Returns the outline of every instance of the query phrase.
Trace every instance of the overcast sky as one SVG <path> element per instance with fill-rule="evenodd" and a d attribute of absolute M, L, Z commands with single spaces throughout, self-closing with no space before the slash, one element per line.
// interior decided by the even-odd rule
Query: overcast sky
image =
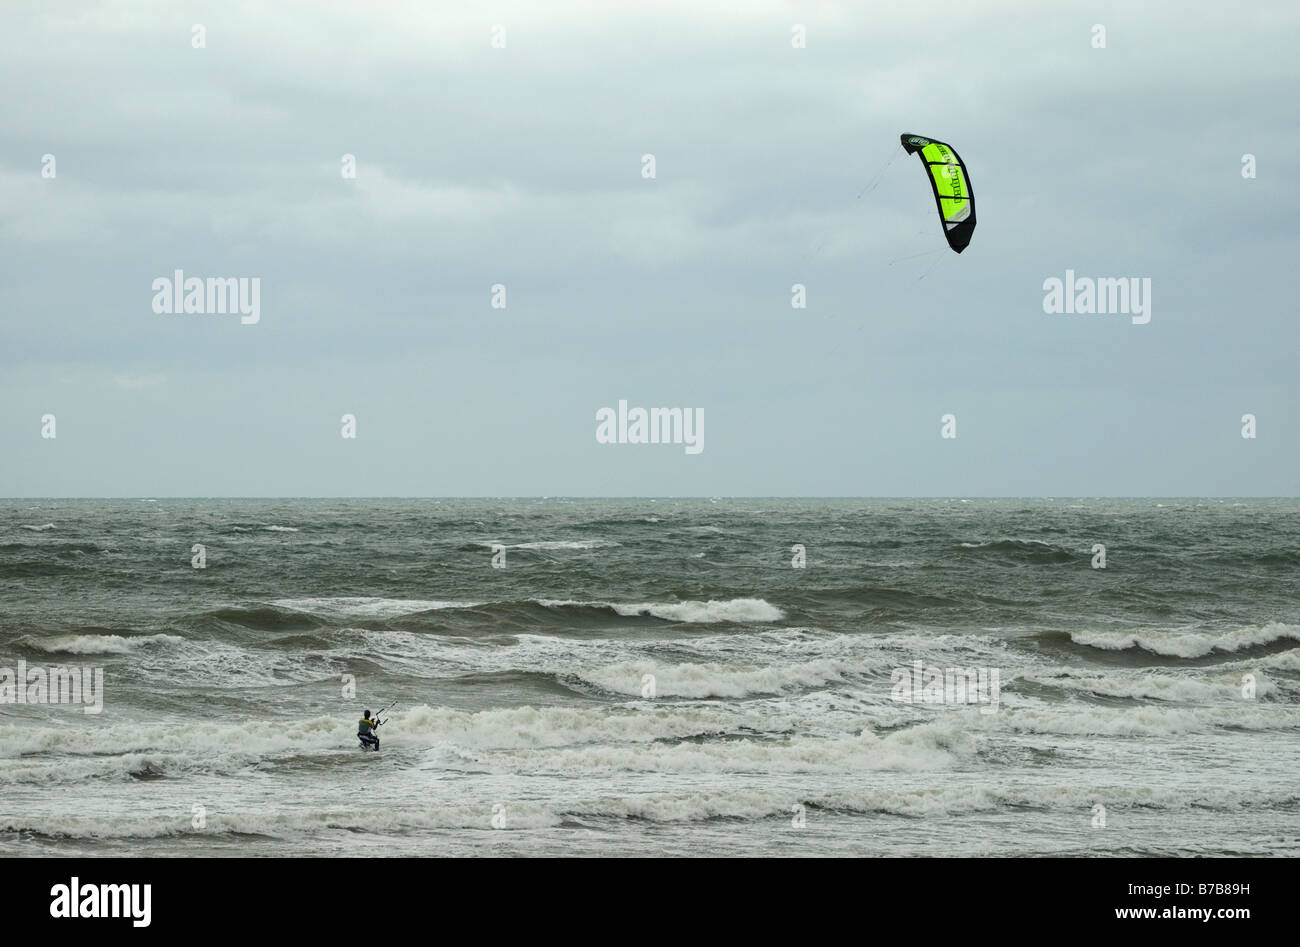
<path fill-rule="evenodd" d="M 0 496 L 905 495 L 1296 495 L 1300 472 L 1300 337 L 1296 290 L 1300 3 L 1112 3 L 536 3 L 5 3 L 0 59 Z M 944 140 L 960 151 L 973 183 L 979 222 L 965 253 L 947 250 L 921 161 L 899 151 L 903 131 Z M 703 411 L 705 446 L 598 444 L 596 411 L 620 402 Z M 1150 278 L 1150 317 L 1044 313 L 1045 279 L 1077 276 Z M 261 317 L 154 313 L 155 278 L 259 278 Z M 807 286 L 807 309 L 791 308 L 793 284 Z M 942 415 L 956 416 L 956 439 L 941 438 Z M 506 309 L 492 308 L 492 285 L 506 286 Z M 1246 413 L 1257 417 L 1257 438 L 1240 436 Z M 341 437 L 343 414 L 356 416 L 356 438 Z M 1242 177 L 1243 155 L 1255 155 L 1257 178 Z M 346 154 L 356 156 L 355 180 L 340 173 Z M 795 25 L 806 27 L 806 49 L 791 45 Z"/>

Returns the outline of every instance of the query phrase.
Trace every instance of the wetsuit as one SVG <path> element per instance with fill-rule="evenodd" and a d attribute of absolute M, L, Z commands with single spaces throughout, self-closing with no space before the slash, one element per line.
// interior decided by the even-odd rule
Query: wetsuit
<path fill-rule="evenodd" d="M 377 751 L 379 750 L 380 742 L 375 732 L 375 730 L 379 724 L 364 717 L 360 719 L 358 726 L 358 738 L 365 748 L 373 747 Z"/>

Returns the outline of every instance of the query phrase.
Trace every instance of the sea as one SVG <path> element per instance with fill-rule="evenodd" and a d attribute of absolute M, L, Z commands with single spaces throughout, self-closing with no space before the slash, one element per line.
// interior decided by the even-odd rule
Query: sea
<path fill-rule="evenodd" d="M 0 856 L 1296 856 L 1300 849 L 1300 501 L 1288 499 L 206 499 L 0 500 Z M 386 706 L 379 753 L 358 748 L 357 719 Z"/>

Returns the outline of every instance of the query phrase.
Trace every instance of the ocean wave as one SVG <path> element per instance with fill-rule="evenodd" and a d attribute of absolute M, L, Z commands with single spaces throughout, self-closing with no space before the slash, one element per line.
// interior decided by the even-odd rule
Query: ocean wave
<path fill-rule="evenodd" d="M 927 722 L 880 737 L 868 730 L 820 736 L 785 735 L 800 728 L 798 717 L 685 708 L 631 710 L 531 707 L 465 712 L 422 705 L 393 713 L 385 736 L 402 747 L 441 748 L 452 760 L 471 760 L 492 770 L 555 770 L 571 773 L 618 770 L 649 771 L 753 771 L 826 772 L 881 769 L 924 770 L 943 768 L 974 751 L 974 740 L 966 730 L 948 721 Z M 89 778 L 167 778 L 199 773 L 232 774 L 251 767 L 296 766 L 321 755 L 353 749 L 355 739 L 350 713 L 267 726 L 263 720 L 226 723 L 204 721 L 132 722 L 103 726 L 53 727 L 30 722 L 0 726 L 0 783 L 76 782 Z M 764 740 L 755 736 L 774 725 L 783 731 Z"/>
<path fill-rule="evenodd" d="M 722 690 L 744 679 L 757 686 L 764 678 L 763 669 L 777 669 L 765 679 L 774 683 L 784 667 L 807 668 L 811 662 L 828 661 L 847 675 L 846 680 L 871 677 L 884 683 L 870 692 L 889 695 L 891 670 L 911 666 L 916 659 L 946 667 L 986 666 L 1005 669 L 1012 665 L 1038 666 L 1045 662 L 1041 653 L 1010 650 L 1004 640 L 982 635 L 908 634 L 843 634 L 806 627 L 753 626 L 741 637 L 728 625 L 687 626 L 694 632 L 666 643 L 664 635 L 626 635 L 609 628 L 610 612 L 590 606 L 571 606 L 550 616 L 554 629 L 550 634 L 505 630 L 505 621 L 517 613 L 512 607 L 479 610 L 493 642 L 506 633 L 509 647 L 489 645 L 481 635 L 428 634 L 391 628 L 359 630 L 347 640 L 357 642 L 357 654 L 371 656 L 393 669 L 400 667 L 414 675 L 531 672 L 565 676 L 563 687 L 570 678 L 625 696 L 639 696 L 640 686 L 632 687 L 631 674 L 653 670 L 647 663 L 669 666 L 674 696 L 687 696 L 691 686 Z M 739 671 L 740 677 L 709 682 L 710 668 Z M 585 629 L 580 648 L 575 647 L 574 631 Z M 536 629 L 540 623 L 530 615 L 525 627 Z M 683 678 L 689 675 L 701 675 L 692 686 Z M 670 649 L 671 660 L 664 660 L 665 646 Z M 682 665 L 680 674 L 671 668 Z"/>
<path fill-rule="evenodd" d="M 383 619 L 437 610 L 479 607 L 483 603 L 456 601 L 391 599 L 379 597 L 327 597 L 323 598 L 282 599 L 267 603 L 275 607 L 327 618 L 364 618 Z"/>
<path fill-rule="evenodd" d="M 618 742 L 639 744 L 730 732 L 764 725 L 760 717 L 695 709 L 659 709 L 632 711 L 531 706 L 470 712 L 420 706 L 394 716 L 403 732 L 418 740 L 452 744 L 467 751 L 551 748 Z"/>
<path fill-rule="evenodd" d="M 762 599 L 744 598 L 730 600 L 690 601 L 671 603 L 654 603 L 630 604 L 596 601 L 536 599 L 537 604 L 550 609 L 575 608 L 592 608 L 610 610 L 623 617 L 654 617 L 664 620 L 685 623 L 752 622 L 770 622 L 782 619 L 785 612 Z"/>
<path fill-rule="evenodd" d="M 1220 633 L 1149 630 L 1133 632 L 1098 631 L 1069 631 L 1070 640 L 1077 644 L 1108 651 L 1141 650 L 1167 657 L 1198 658 L 1217 652 L 1230 653 L 1287 640 L 1300 640 L 1300 626 L 1276 622 L 1269 622 L 1262 625 L 1245 627 Z"/>
<path fill-rule="evenodd" d="M 1171 736 L 1225 729 L 1260 731 L 1293 729 L 1300 726 L 1300 713 L 1294 708 L 1248 701 L 1239 697 L 1236 704 L 1217 707 L 1171 707 L 1159 706 L 1113 707 L 1086 706 L 1067 709 L 1003 708 L 996 713 L 980 717 L 977 710 L 962 709 L 955 714 L 973 728 L 1009 730 L 1013 732 L 1077 736 L 1111 736 L 1116 737 Z"/>
<path fill-rule="evenodd" d="M 911 817 L 945 816 L 1023 808 L 1090 814 L 1093 806 L 1100 802 L 1116 815 L 1131 809 L 1242 811 L 1258 808 L 1287 808 L 1300 801 L 1300 793 L 1286 792 L 1264 794 L 1242 790 L 1192 791 L 1144 786 L 1099 789 L 1075 784 L 1051 784 L 1039 787 L 993 788 L 987 786 L 929 787 L 819 792 L 803 790 L 742 789 L 686 794 L 650 794 L 634 797 L 576 801 L 564 807 L 564 814 L 574 816 L 602 816 L 618 819 L 640 819 L 657 822 L 693 822 L 722 818 L 751 820 L 778 819 L 788 821 L 795 803 L 813 811 L 806 815 L 810 822 L 815 821 L 817 810 L 855 814 L 878 813 Z"/>
<path fill-rule="evenodd" d="M 104 551 L 100 546 L 89 542 L 63 541 L 47 541 L 39 543 L 23 542 L 0 543 L 0 551 L 44 554 L 52 552 L 59 557 Z"/>
<path fill-rule="evenodd" d="M 231 776 L 241 773 L 258 764 L 259 758 L 250 754 L 229 753 L 202 756 L 187 752 L 169 752 L 153 750 L 80 756 L 39 756 L 32 758 L 6 759 L 4 768 L 0 772 L 0 786 L 48 785 L 76 785 L 91 780 L 117 781 L 151 779 L 172 779 L 196 775 Z"/>
<path fill-rule="evenodd" d="M 104 726 L 50 727 L 32 723 L 0 725 L 0 759 L 26 758 L 29 764 L 43 762 L 31 758 L 38 754 L 51 754 L 48 765 L 53 772 L 67 765 L 70 757 L 104 756 L 103 765 L 116 774 L 130 776 L 142 759 L 151 759 L 162 768 L 200 770 L 215 764 L 242 767 L 270 756 L 355 746 L 354 723 L 351 713 L 334 717 L 317 717 L 271 728 L 262 719 L 230 723 L 203 721 L 130 722 Z M 0 767 L 0 780 L 10 766 Z"/>
<path fill-rule="evenodd" d="M 742 668 L 720 664 L 691 664 L 661 665 L 651 660 L 631 661 L 577 672 L 577 676 L 610 692 L 635 697 L 641 696 L 644 676 L 654 675 L 656 696 L 661 697 L 712 698 L 740 698 L 755 694 L 777 694 L 800 688 L 817 687 L 844 680 L 847 674 L 862 667 L 846 661 L 822 659 L 803 663 L 753 668 Z"/>
<path fill-rule="evenodd" d="M 359 806 L 354 808 L 322 807 L 235 812 L 217 810 L 207 813 L 205 827 L 195 830 L 189 810 L 176 817 L 85 815 L 42 816 L 32 820 L 0 815 L 0 832 L 15 832 L 47 838 L 130 839 L 152 839 L 225 835 L 288 839 L 335 831 L 359 832 L 388 835 L 421 830 L 454 829 L 481 829 L 492 834 L 498 831 L 493 822 L 497 800 L 486 800 L 477 804 L 449 804 L 443 801 L 423 807 Z M 559 825 L 562 820 L 553 807 L 532 803 L 512 803 L 508 808 L 508 828 L 533 829 Z"/>
<path fill-rule="evenodd" d="M 1218 704 L 1243 700 L 1241 695 L 1243 683 L 1240 673 L 1217 673 L 1213 679 L 1194 678 L 1163 673 L 1114 672 L 1101 674 L 1062 670 L 1053 672 L 1020 673 L 1017 678 L 1067 690 L 1110 697 L 1170 702 L 1195 703 L 1213 702 Z M 1255 673 L 1255 694 L 1259 699 L 1278 693 L 1278 686 L 1263 673 Z"/>
<path fill-rule="evenodd" d="M 1082 555 L 1070 549 L 1039 540 L 1027 539 L 1004 538 L 996 540 L 972 542 L 960 542 L 959 547 L 963 549 L 991 553 L 1001 553 L 1017 558 L 1035 561 L 1065 562 L 1073 560 Z"/>
<path fill-rule="evenodd" d="M 710 600 L 706 602 L 690 601 L 675 603 L 650 603 L 634 605 L 612 605 L 614 611 L 623 616 L 647 615 L 665 620 L 687 623 L 745 622 L 767 622 L 778 621 L 784 617 L 784 611 L 762 599 L 754 598 L 744 598 L 722 601 Z"/>
<path fill-rule="evenodd" d="M 40 525 L 22 525 L 20 528 L 32 531 L 45 531 L 55 529 L 55 524 L 51 523 Z"/>
<path fill-rule="evenodd" d="M 1294 648 L 1288 650 L 1216 665 L 1219 669 L 1228 670 L 1252 671 L 1260 668 L 1264 668 L 1291 673 L 1300 673 L 1300 648 Z"/>
<path fill-rule="evenodd" d="M 514 544 L 506 544 L 506 548 L 524 550 L 582 550 L 617 547 L 622 544 L 611 540 L 593 539 L 591 540 L 554 541 L 539 541 Z"/>
<path fill-rule="evenodd" d="M 469 712 L 420 705 L 393 713 L 384 734 L 387 749 L 436 753 L 443 760 L 498 774 L 558 774 L 567 778 L 620 772 L 653 773 L 846 774 L 875 771 L 952 771 L 967 766 L 981 748 L 1004 743 L 1008 734 L 1133 737 L 1172 736 L 1218 729 L 1263 730 L 1298 727 L 1300 712 L 1266 705 L 1213 708 L 1073 708 L 1066 710 L 1008 709 L 987 716 L 972 708 L 944 708 L 950 712 L 904 723 L 900 729 L 877 733 L 862 714 L 842 714 L 843 729 L 810 734 L 806 713 L 739 712 L 707 707 L 602 708 L 520 707 Z M 355 745 L 353 715 L 343 712 L 268 726 L 264 719 L 229 722 L 172 720 L 51 726 L 32 721 L 0 725 L 0 785 L 45 785 L 96 780 L 169 779 L 201 774 L 234 775 L 255 767 L 264 774 L 279 766 L 298 768 L 349 756 Z"/>
<path fill-rule="evenodd" d="M 223 835 L 294 839 L 339 832 L 382 837 L 424 831 L 456 830 L 492 833 L 555 827 L 571 821 L 634 821 L 665 824 L 700 823 L 716 820 L 767 821 L 788 826 L 794 806 L 803 806 L 809 825 L 816 825 L 820 813 L 883 814 L 914 818 L 1030 810 L 1073 814 L 1089 820 L 1094 805 L 1104 804 L 1111 819 L 1122 819 L 1126 813 L 1141 810 L 1177 812 L 1196 810 L 1230 813 L 1293 808 L 1300 800 L 1296 793 L 1168 788 L 1154 786 L 1092 787 L 1069 783 L 1051 783 L 1034 787 L 936 786 L 821 791 L 797 788 L 740 788 L 691 792 L 574 796 L 561 800 L 503 801 L 496 796 L 451 800 L 441 798 L 415 805 L 287 807 L 247 811 L 215 809 L 207 813 L 205 828 L 195 830 L 187 807 L 170 818 L 159 814 L 118 816 L 74 813 L 0 816 L 0 831 L 47 838 L 148 839 Z"/>
<path fill-rule="evenodd" d="M 207 618 L 224 624 L 237 626 L 255 631 L 300 630 L 308 630 L 316 627 L 316 623 L 310 615 L 287 608 L 280 608 L 272 605 L 246 607 L 240 606 L 228 606 L 205 613 Z"/>
<path fill-rule="evenodd" d="M 14 646 L 37 652 L 88 655 L 115 655 L 130 654 L 141 648 L 157 645 L 169 645 L 185 642 L 184 638 L 175 635 L 159 634 L 138 636 L 100 635 L 62 635 L 45 637 L 23 636 L 11 642 Z"/>
<path fill-rule="evenodd" d="M 460 749 L 459 756 L 495 771 L 573 775 L 618 772 L 684 773 L 843 773 L 847 771 L 929 771 L 950 769 L 959 759 L 975 755 L 976 740 L 968 730 L 941 722 L 920 724 L 879 737 L 869 729 L 855 735 L 816 737 L 795 736 L 785 739 L 732 739 L 701 742 L 654 743 L 642 746 L 596 745 L 540 750 L 511 750 L 488 754 Z"/>
<path fill-rule="evenodd" d="M 613 741 L 641 743 L 714 734 L 763 725 L 759 716 L 690 708 L 660 708 L 632 711 L 530 706 L 469 712 L 419 705 L 392 712 L 385 733 L 400 733 L 405 744 L 429 747 L 443 742 L 472 750 L 501 750 L 565 746 Z M 262 720 L 220 723 L 201 720 L 85 727 L 48 727 L 33 723 L 0 725 L 0 758 L 30 757 L 38 753 L 83 756 L 112 755 L 115 760 L 141 754 L 177 757 L 169 766 L 233 755 L 242 762 L 278 756 L 310 754 L 355 746 L 355 720 L 352 706 L 336 715 L 314 717 L 269 728 Z"/>

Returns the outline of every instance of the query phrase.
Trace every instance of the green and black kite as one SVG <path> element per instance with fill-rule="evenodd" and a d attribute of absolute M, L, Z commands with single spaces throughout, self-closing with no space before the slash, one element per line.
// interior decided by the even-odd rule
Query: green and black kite
<path fill-rule="evenodd" d="M 969 244 L 976 224 L 975 206 L 969 175 L 963 162 L 950 145 L 921 136 L 904 133 L 901 137 L 902 145 L 908 154 L 918 153 L 927 170 L 946 237 L 951 249 L 960 254 Z"/>

